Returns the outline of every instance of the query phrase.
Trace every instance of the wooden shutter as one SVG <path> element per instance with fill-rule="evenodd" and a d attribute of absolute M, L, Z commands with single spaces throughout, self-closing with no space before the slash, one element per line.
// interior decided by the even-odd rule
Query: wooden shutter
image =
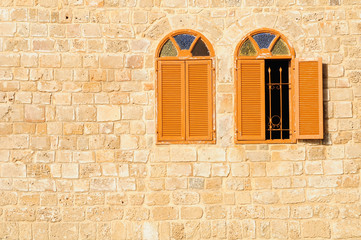
<path fill-rule="evenodd" d="M 237 93 L 237 136 L 238 140 L 265 140 L 265 85 L 264 60 L 237 60 L 237 85 L 236 89 Z"/>
<path fill-rule="evenodd" d="M 187 108 L 186 119 L 187 124 L 186 131 L 186 136 L 187 140 L 212 140 L 212 118 L 213 112 L 212 81 L 211 60 L 191 60 L 186 62 L 186 110 Z"/>
<path fill-rule="evenodd" d="M 307 60 L 297 59 L 295 60 L 296 100 L 296 137 L 299 139 L 323 139 L 323 96 L 322 73 L 322 58 L 311 60 Z"/>
<path fill-rule="evenodd" d="M 185 140 L 185 65 L 184 61 L 159 61 L 158 64 L 158 134 L 158 140 L 162 141 L 167 140 L 171 141 L 174 140 Z"/>

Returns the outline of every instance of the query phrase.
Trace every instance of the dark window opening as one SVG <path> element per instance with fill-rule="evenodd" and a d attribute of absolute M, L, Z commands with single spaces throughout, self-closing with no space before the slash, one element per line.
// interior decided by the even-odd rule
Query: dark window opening
<path fill-rule="evenodd" d="M 275 139 L 290 139 L 290 125 L 289 102 L 289 60 L 265 60 L 265 92 L 266 126 L 266 140 Z"/>
<path fill-rule="evenodd" d="M 192 56 L 209 56 L 209 51 L 206 45 L 202 40 L 203 39 L 199 39 L 196 43 L 192 51 Z"/>

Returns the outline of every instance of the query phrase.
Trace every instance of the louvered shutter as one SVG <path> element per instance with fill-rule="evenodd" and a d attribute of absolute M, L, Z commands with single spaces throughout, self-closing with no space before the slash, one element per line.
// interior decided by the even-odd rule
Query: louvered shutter
<path fill-rule="evenodd" d="M 187 124 L 186 129 L 186 136 L 187 140 L 212 140 L 212 117 L 213 113 L 212 111 L 213 107 L 212 90 L 212 81 L 211 60 L 191 60 L 186 62 L 186 107 L 187 111 L 186 116 L 186 120 Z"/>
<path fill-rule="evenodd" d="M 158 140 L 162 141 L 167 140 L 171 141 L 174 140 L 185 140 L 185 65 L 184 61 L 159 61 L 158 64 L 158 131 Z"/>
<path fill-rule="evenodd" d="M 307 60 L 297 59 L 295 60 L 296 100 L 296 135 L 298 139 L 323 139 L 323 96 L 322 73 L 322 58 Z"/>
<path fill-rule="evenodd" d="M 237 89 L 237 136 L 238 140 L 265 140 L 265 87 L 264 60 L 237 60 Z"/>

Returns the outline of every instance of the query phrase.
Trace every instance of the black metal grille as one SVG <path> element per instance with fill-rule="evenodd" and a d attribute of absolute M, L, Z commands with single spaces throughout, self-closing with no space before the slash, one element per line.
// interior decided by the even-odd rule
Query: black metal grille
<path fill-rule="evenodd" d="M 289 100 L 289 78 L 288 69 L 289 61 L 285 60 L 266 60 L 265 65 L 265 72 L 266 76 L 265 80 L 266 88 L 265 86 L 266 96 L 265 100 L 266 102 L 265 109 L 266 107 L 266 139 L 289 139 L 290 137 Z"/>

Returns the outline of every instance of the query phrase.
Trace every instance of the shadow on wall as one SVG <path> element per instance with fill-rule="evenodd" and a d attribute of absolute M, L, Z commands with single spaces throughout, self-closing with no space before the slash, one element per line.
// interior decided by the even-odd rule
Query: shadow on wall
<path fill-rule="evenodd" d="M 332 144 L 332 140 L 328 130 L 329 128 L 329 120 L 328 115 L 329 117 L 329 110 L 330 112 L 328 101 L 324 101 L 324 111 L 323 116 L 324 122 L 324 137 L 322 141 L 323 146 L 324 145 L 328 145 Z M 323 78 L 323 90 L 329 89 L 328 88 L 328 65 L 326 64 L 322 64 Z M 325 100 L 325 93 L 323 99 Z"/>

